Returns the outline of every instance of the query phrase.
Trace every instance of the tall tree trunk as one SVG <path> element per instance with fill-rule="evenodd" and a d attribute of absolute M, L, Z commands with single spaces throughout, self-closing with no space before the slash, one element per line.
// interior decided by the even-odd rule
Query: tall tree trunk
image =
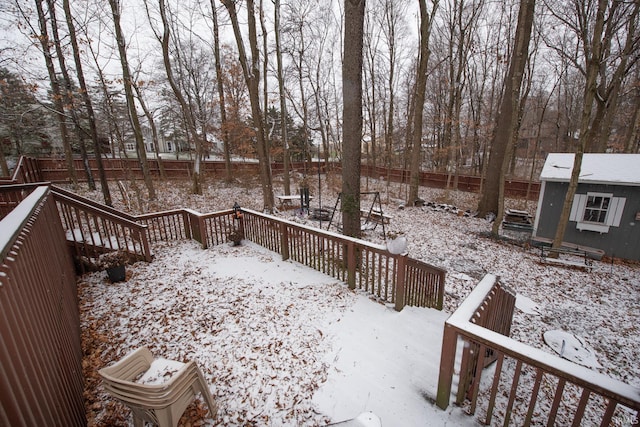
<path fill-rule="evenodd" d="M 274 0 L 274 25 L 276 49 L 277 69 L 277 76 L 279 89 L 281 124 L 281 135 L 283 146 L 284 180 L 284 191 L 286 195 L 290 195 L 290 166 L 288 140 L 287 127 L 286 123 L 288 115 L 286 105 L 285 83 L 284 81 L 282 55 L 280 41 L 280 0 Z"/>
<path fill-rule="evenodd" d="M 363 57 L 363 42 L 365 7 L 365 0 L 344 0 L 344 41 L 342 75 L 343 83 L 343 146 L 341 206 L 342 212 L 343 234 L 354 237 L 359 237 L 361 233 L 360 218 L 360 186 L 361 164 L 361 145 L 363 121 L 362 112 L 362 79 Z"/>
<path fill-rule="evenodd" d="M 268 45 L 268 31 L 266 25 L 263 4 L 263 0 L 259 0 L 259 18 L 262 34 L 262 55 L 264 59 L 262 62 L 263 96 L 263 106 L 262 111 L 265 115 L 269 108 L 269 99 L 268 92 L 269 94 L 268 77 L 268 60 L 269 56 Z M 264 131 L 265 143 L 267 152 L 270 156 L 271 148 L 270 132 Z M 263 124 L 263 128 L 266 128 L 266 120 Z"/>
<path fill-rule="evenodd" d="M 127 57 L 125 40 L 120 23 L 120 11 L 119 0 L 109 0 L 113 18 L 116 37 L 120 57 L 120 61 L 123 75 L 123 84 L 129 113 L 129 117 L 132 125 L 135 138 L 138 157 L 142 171 L 145 184 L 147 188 L 149 199 L 153 200 L 157 199 L 146 155 L 146 149 L 144 143 L 142 132 L 136 109 L 132 86 L 132 79 Z"/>
<path fill-rule="evenodd" d="M 56 113 L 56 117 L 58 124 L 65 153 L 65 157 L 67 169 L 72 185 L 75 190 L 78 186 L 77 172 L 74 165 L 73 154 L 66 125 L 65 118 L 64 105 L 62 101 L 62 96 L 50 48 L 45 12 L 42 6 L 43 0 L 35 0 L 38 16 L 40 33 L 38 37 L 41 44 L 43 54 L 50 81 L 52 92 L 52 100 Z"/>
<path fill-rule="evenodd" d="M 590 46 L 586 38 L 590 35 L 584 34 L 585 51 L 592 53 L 585 58 L 586 64 L 586 77 L 582 111 L 581 115 L 579 143 L 574 158 L 574 164 L 554 238 L 552 248 L 557 249 L 561 247 L 568 222 L 571 209 L 578 184 L 584 152 L 588 149 L 588 144 L 591 138 L 592 128 L 592 112 L 597 90 L 597 79 L 602 58 L 602 38 L 605 21 L 605 13 L 608 4 L 608 0 L 599 0 L 595 23 Z"/>
<path fill-rule="evenodd" d="M 9 177 L 10 172 L 4 152 L 4 151 L 1 147 L 0 150 L 0 171 L 2 172 L 2 176 L 5 177 Z"/>
<path fill-rule="evenodd" d="M 228 128 L 226 112 L 226 105 L 224 89 L 224 80 L 222 70 L 220 47 L 219 24 L 218 25 L 217 10 L 214 0 L 210 0 L 212 11 L 214 46 L 214 51 L 215 65 L 217 85 L 218 97 L 220 105 L 220 112 L 222 136 L 224 156 L 225 166 L 225 177 L 227 181 L 231 181 L 232 177 L 232 170 L 230 148 L 230 138 Z"/>
<path fill-rule="evenodd" d="M 628 18 L 626 39 L 617 67 L 613 73 L 607 68 L 604 60 L 600 65 L 600 84 L 597 90 L 596 105 L 596 112 L 592 126 L 594 130 L 591 135 L 592 139 L 589 143 L 589 151 L 603 153 L 607 151 L 609 138 L 613 122 L 617 115 L 618 102 L 623 81 L 629 72 L 629 60 L 637 61 L 638 56 L 633 54 L 637 49 L 638 36 L 637 31 L 637 18 L 640 11 L 640 2 L 635 2 L 634 7 Z M 607 20 L 605 32 L 603 38 L 603 59 L 610 55 L 610 46 L 615 33 L 618 29 L 615 20 Z M 611 74 L 611 80 L 607 84 L 607 78 Z"/>
<path fill-rule="evenodd" d="M 409 192 L 406 204 L 412 207 L 418 198 L 418 192 L 420 181 L 420 166 L 422 157 L 421 153 L 422 139 L 422 128 L 427 75 L 428 62 L 430 54 L 429 41 L 432 25 L 436 10 L 438 6 L 438 0 L 434 0 L 430 14 L 427 9 L 426 0 L 419 0 L 420 14 L 420 54 L 417 72 L 412 121 L 412 139 L 411 156 L 410 179 Z"/>
<path fill-rule="evenodd" d="M 82 162 L 87 179 L 89 190 L 95 190 L 96 188 L 91 167 L 89 163 L 85 140 L 84 130 L 82 127 L 77 114 L 72 83 L 67 68 L 64 54 L 58 32 L 58 24 L 55 9 L 55 4 L 53 0 L 47 0 L 49 14 L 53 40 L 64 85 L 63 96 L 68 113 L 72 120 L 78 139 L 78 144 L 80 149 Z"/>
<path fill-rule="evenodd" d="M 256 150 L 259 163 L 264 205 L 264 211 L 272 213 L 274 206 L 274 197 L 269 155 L 266 142 L 260 100 L 260 93 L 259 89 L 260 81 L 259 54 L 257 43 L 255 12 L 253 0 L 247 0 L 248 25 L 249 29 L 249 43 L 251 51 L 251 65 L 249 66 L 242 36 L 235 7 L 235 0 L 222 0 L 230 16 L 238 48 L 239 58 L 249 93 L 254 127 L 256 134 Z"/>
<path fill-rule="evenodd" d="M 528 50 L 532 27 L 535 5 L 535 0 L 521 0 L 520 5 L 513 52 L 511 58 L 509 68 L 504 83 L 504 91 L 496 122 L 496 128 L 492 141 L 486 178 L 478 209 L 478 215 L 483 217 L 492 212 L 500 218 L 495 220 L 499 227 L 501 219 L 501 208 L 503 203 L 504 179 L 509 163 L 511 151 L 514 144 L 514 138 L 517 134 L 520 93 L 525 67 L 528 57 Z M 496 226 L 492 233 L 497 234 Z"/>
<path fill-rule="evenodd" d="M 80 52 L 77 41 L 76 33 L 71 12 L 69 0 L 63 0 L 63 7 L 65 15 L 76 68 L 76 72 L 83 101 L 87 112 L 90 129 L 91 138 L 93 142 L 96 160 L 101 187 L 105 204 L 112 207 L 112 202 L 107 179 L 102 159 L 102 148 L 100 144 L 93 106 L 89 94 L 84 75 Z"/>

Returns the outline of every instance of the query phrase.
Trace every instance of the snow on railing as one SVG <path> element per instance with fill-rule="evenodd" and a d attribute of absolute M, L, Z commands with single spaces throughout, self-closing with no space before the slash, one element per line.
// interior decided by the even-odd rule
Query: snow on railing
<path fill-rule="evenodd" d="M 480 374 L 493 372 L 490 388 L 472 390 L 468 412 L 473 415 L 481 399 L 485 412 L 484 423 L 494 425 L 494 414 L 506 426 L 512 419 L 516 425 L 545 424 L 550 425 L 579 425 L 585 414 L 590 422 L 602 425 L 637 425 L 640 408 L 640 389 L 629 385 L 587 368 L 517 341 L 472 322 L 472 318 L 484 301 L 498 283 L 497 276 L 486 275 L 449 319 L 445 322 L 437 397 L 437 405 L 444 410 L 449 405 L 456 361 L 456 354 L 459 338 L 464 342 L 464 346 L 479 345 L 479 355 L 484 355 L 489 348 L 498 356 L 495 366 L 484 371 L 481 357 L 475 371 Z M 476 382 L 477 386 L 489 384 L 479 377 Z"/>

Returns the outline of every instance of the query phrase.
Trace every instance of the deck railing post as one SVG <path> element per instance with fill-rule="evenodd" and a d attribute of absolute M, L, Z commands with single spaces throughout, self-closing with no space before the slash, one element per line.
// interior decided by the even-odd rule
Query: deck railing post
<path fill-rule="evenodd" d="M 441 270 L 438 274 L 438 280 L 437 301 L 435 309 L 442 310 L 444 305 L 445 277 L 445 272 Z"/>
<path fill-rule="evenodd" d="M 445 322 L 441 354 L 436 404 L 440 408 L 444 410 L 448 407 L 450 399 L 452 383 L 455 365 L 455 360 L 457 341 L 457 334 L 454 328 L 449 325 Z"/>
<path fill-rule="evenodd" d="M 208 247 L 208 235 L 204 217 L 201 215 L 197 215 L 197 217 L 199 225 L 202 249 L 207 249 Z"/>
<path fill-rule="evenodd" d="M 288 228 L 286 224 L 281 222 L 280 226 L 281 236 L 281 253 L 283 261 L 288 260 L 290 256 L 289 251 L 289 241 Z"/>
<path fill-rule="evenodd" d="M 189 212 L 182 210 L 183 225 L 186 239 L 191 239 L 192 237 L 192 230 L 190 224 Z"/>
<path fill-rule="evenodd" d="M 407 255 L 401 255 L 397 257 L 396 287 L 395 292 L 395 310 L 400 311 L 404 308 L 405 304 L 405 289 L 406 267 L 406 261 Z"/>
<path fill-rule="evenodd" d="M 347 244 L 347 282 L 349 289 L 354 290 L 356 286 L 356 256 L 355 245 L 353 241 L 349 241 L 345 244 Z"/>
<path fill-rule="evenodd" d="M 203 249 L 205 249 L 208 247 L 206 237 L 204 220 L 197 212 L 191 211 L 189 213 L 189 222 L 191 230 L 191 235 L 193 239 L 197 241 L 201 244 Z"/>

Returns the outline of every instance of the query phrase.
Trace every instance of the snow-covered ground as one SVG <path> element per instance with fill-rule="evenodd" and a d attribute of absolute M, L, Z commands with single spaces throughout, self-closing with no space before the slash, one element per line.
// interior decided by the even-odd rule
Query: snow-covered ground
<path fill-rule="evenodd" d="M 80 282 L 89 420 L 95 425 L 122 424 L 126 417 L 103 391 L 94 370 L 144 344 L 159 356 L 181 360 L 195 359 L 201 367 L 220 406 L 216 425 L 320 425 L 350 418 L 371 410 L 387 425 L 425 425 L 425 420 L 434 420 L 433 425 L 457 425 L 474 422 L 458 408 L 440 411 L 433 404 L 437 381 L 442 323 L 485 273 L 494 273 L 519 294 L 511 337 L 554 354 L 542 338 L 546 331 L 564 331 L 577 337 L 594 352 L 594 369 L 640 388 L 640 341 L 637 323 L 640 312 L 640 267 L 636 264 L 595 261 L 592 272 L 540 264 L 537 250 L 506 241 L 498 241 L 485 237 L 491 226 L 487 221 L 429 207 L 400 209 L 405 189 L 398 185 L 370 180 L 368 191 L 380 191 L 384 212 L 394 217 L 386 229 L 388 236 L 406 236 L 409 256 L 447 269 L 445 311 L 407 308 L 400 313 L 349 290 L 341 283 L 250 244 L 237 247 L 221 246 L 202 251 L 193 241 L 155 246 L 156 259 L 150 264 L 139 263 L 132 267 L 127 282 L 109 284 L 104 272 L 84 276 Z M 126 197 L 112 189 L 117 206 L 123 209 L 153 211 L 185 206 L 204 213 L 229 208 L 237 201 L 241 206 L 261 210 L 262 198 L 259 185 L 247 181 L 240 186 L 213 182 L 205 187 L 205 195 L 188 195 L 188 182 L 158 184 L 159 201 L 137 204 L 133 190 Z M 474 194 L 438 191 L 424 188 L 419 195 L 427 201 L 445 202 L 465 210 L 475 207 Z M 337 188 L 324 184 L 322 198 L 323 207 L 334 208 Z M 507 207 L 535 212 L 535 205 L 508 200 Z M 201 418 L 202 406 L 193 406 L 187 417 L 193 425 Z M 364 237 L 380 243 L 383 239 L 380 225 Z M 315 223 L 288 210 L 278 215 L 297 221 Z M 316 204 L 318 191 L 311 185 Z"/>

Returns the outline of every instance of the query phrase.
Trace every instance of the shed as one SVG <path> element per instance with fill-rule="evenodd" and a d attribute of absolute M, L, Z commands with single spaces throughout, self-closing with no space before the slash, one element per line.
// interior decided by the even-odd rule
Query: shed
<path fill-rule="evenodd" d="M 583 157 L 578 186 L 573 202 L 569 220 L 563 240 L 574 244 L 601 249 L 607 256 L 640 261 L 640 154 L 598 154 L 586 153 Z M 540 176 L 541 186 L 532 237 L 541 239 L 553 239 L 555 234 L 573 168 L 574 153 L 549 153 Z"/>

